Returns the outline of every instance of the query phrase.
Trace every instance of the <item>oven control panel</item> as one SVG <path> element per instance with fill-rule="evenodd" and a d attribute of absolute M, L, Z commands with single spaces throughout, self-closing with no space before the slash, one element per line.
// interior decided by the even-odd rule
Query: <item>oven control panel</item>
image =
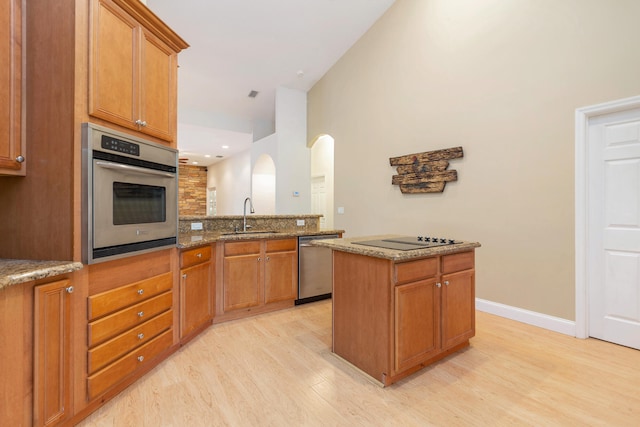
<path fill-rule="evenodd" d="M 106 135 L 102 135 L 101 140 L 101 148 L 103 149 L 117 152 L 135 156 L 140 156 L 140 148 L 139 144 L 134 143 L 114 138 L 110 136 Z"/>

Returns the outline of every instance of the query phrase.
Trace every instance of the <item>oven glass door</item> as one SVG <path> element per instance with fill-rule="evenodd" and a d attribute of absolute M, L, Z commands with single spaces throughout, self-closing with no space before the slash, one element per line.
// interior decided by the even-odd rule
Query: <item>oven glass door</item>
<path fill-rule="evenodd" d="M 93 159 L 93 248 L 101 248 L 167 238 L 176 236 L 177 222 L 177 179 L 175 174 L 100 160 Z"/>

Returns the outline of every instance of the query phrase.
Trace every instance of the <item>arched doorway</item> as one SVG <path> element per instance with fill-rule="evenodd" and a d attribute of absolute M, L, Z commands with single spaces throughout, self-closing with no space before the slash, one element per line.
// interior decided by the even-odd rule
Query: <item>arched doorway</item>
<path fill-rule="evenodd" d="M 311 150 L 311 213 L 324 215 L 320 219 L 320 229 L 332 229 L 334 226 L 334 153 L 334 138 L 327 134 L 319 136 L 311 142 L 310 146 Z"/>

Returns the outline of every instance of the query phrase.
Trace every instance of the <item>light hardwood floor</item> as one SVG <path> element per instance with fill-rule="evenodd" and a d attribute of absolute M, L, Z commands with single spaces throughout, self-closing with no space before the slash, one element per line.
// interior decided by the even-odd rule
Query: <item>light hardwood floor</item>
<path fill-rule="evenodd" d="M 387 388 L 382 388 L 331 353 L 331 301 L 323 301 L 256 317 L 213 326 L 146 376 L 82 422 L 81 426 L 368 426 L 640 426 L 640 351 L 592 339 L 582 340 L 484 313 L 477 312 L 477 334 L 470 347 Z"/>

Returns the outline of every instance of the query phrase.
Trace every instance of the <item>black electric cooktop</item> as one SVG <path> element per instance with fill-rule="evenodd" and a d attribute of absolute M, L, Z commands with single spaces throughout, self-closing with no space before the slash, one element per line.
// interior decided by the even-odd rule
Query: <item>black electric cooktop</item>
<path fill-rule="evenodd" d="M 362 245 L 382 248 L 406 251 L 441 246 L 456 244 L 461 242 L 453 239 L 423 236 L 412 237 L 408 236 L 404 237 L 400 236 L 391 238 L 374 240 L 360 241 L 354 241 L 351 243 Z"/>

